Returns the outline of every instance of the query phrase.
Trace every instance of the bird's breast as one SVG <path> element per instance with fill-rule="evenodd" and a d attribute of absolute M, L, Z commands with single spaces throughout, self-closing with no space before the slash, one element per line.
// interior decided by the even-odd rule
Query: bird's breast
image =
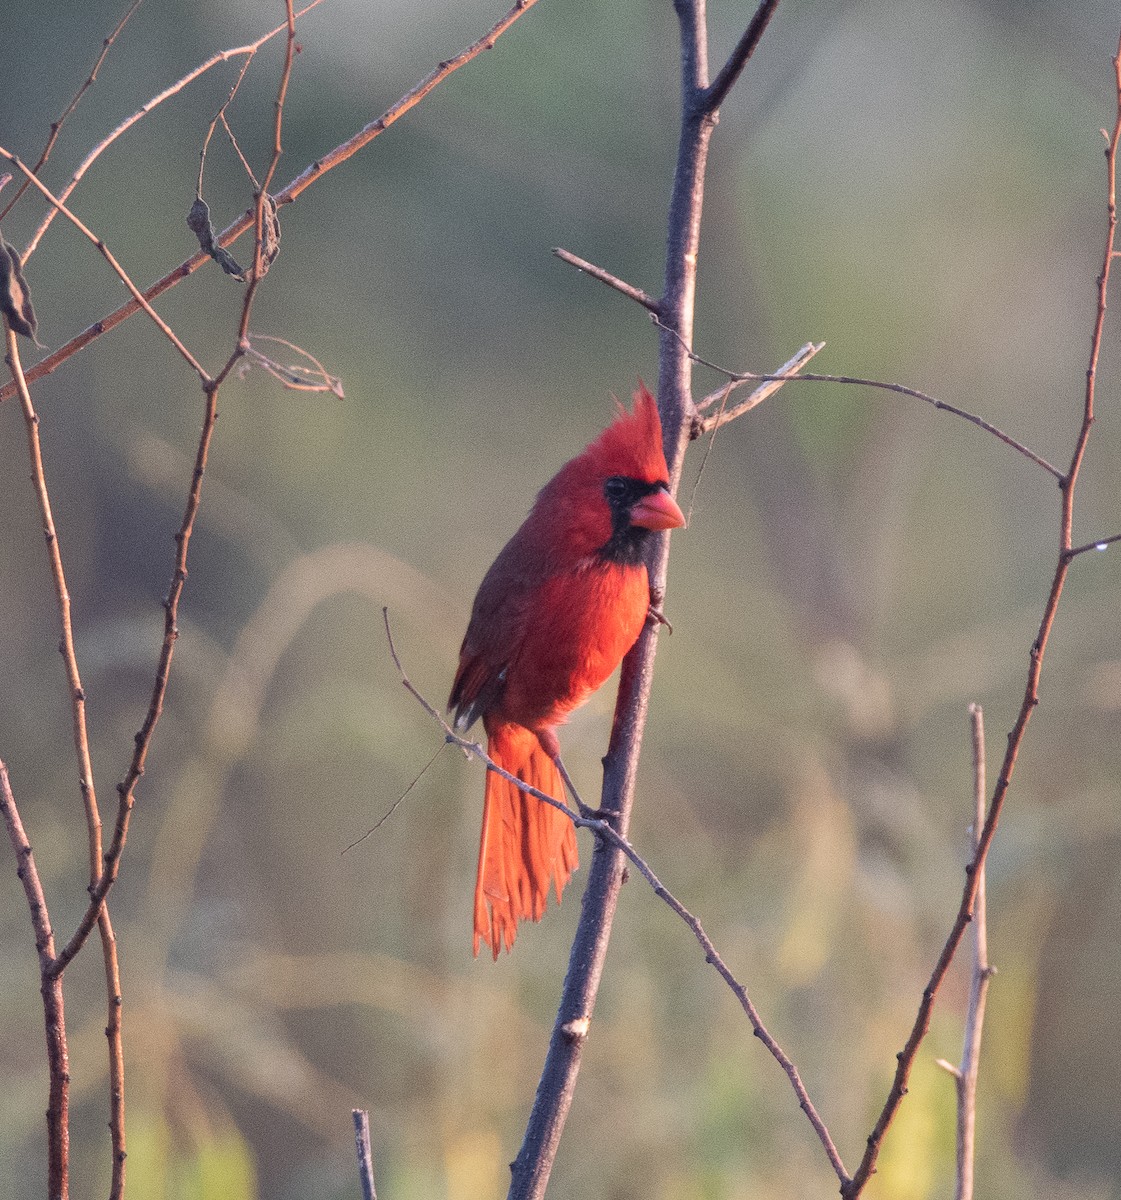
<path fill-rule="evenodd" d="M 535 595 L 526 635 L 516 659 L 509 666 L 501 708 L 503 717 L 531 728 L 547 728 L 561 722 L 605 682 L 640 635 L 649 608 L 649 585 L 645 565 L 623 566 L 588 558 L 572 571 L 548 579 Z"/>

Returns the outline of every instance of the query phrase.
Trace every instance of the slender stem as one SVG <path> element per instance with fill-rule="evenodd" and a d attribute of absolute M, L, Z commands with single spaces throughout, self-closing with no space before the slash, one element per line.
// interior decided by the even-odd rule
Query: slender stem
<path fill-rule="evenodd" d="M 69 1064 L 62 981 L 60 976 L 52 972 L 55 942 L 44 892 L 33 853 L 19 814 L 6 765 L 0 760 L 0 815 L 5 823 L 17 862 L 17 874 L 23 886 L 30 912 L 39 964 L 49 1072 L 49 1096 L 46 1116 L 48 1135 L 48 1200 L 66 1200 L 69 1193 Z"/>
<path fill-rule="evenodd" d="M 181 92 L 194 81 L 214 67 L 238 57 L 252 58 L 259 49 L 281 33 L 288 31 L 289 25 L 286 21 L 251 43 L 218 52 L 148 101 L 122 122 L 89 152 L 75 171 L 59 196 L 59 200 L 64 203 L 91 166 L 113 143 L 161 104 Z M 24 251 L 24 261 L 32 255 L 55 216 L 55 211 L 50 211 L 44 217 Z M 313 0 L 296 15 L 300 18 L 324 0 Z"/>
<path fill-rule="evenodd" d="M 556 257 L 619 292 L 656 315 L 659 311 L 659 302 L 641 289 L 629 284 L 602 268 L 560 247 L 555 247 L 552 252 Z"/>
<path fill-rule="evenodd" d="M 1025 734 L 1039 698 L 1039 682 L 1043 661 L 1070 564 L 1075 487 L 1094 418 L 1095 380 L 1104 329 L 1110 268 L 1113 261 L 1117 222 L 1116 203 L 1116 163 L 1121 134 L 1121 42 L 1114 63 L 1118 114 L 1107 146 L 1107 228 L 1102 268 L 1097 281 L 1097 311 L 1092 335 L 1080 425 L 1068 469 L 1060 481 L 1061 502 L 1058 559 L 1036 637 L 1031 646 L 1026 683 L 1018 715 L 1008 736 L 1006 749 L 973 857 L 966 869 L 966 880 L 958 912 L 924 991 L 910 1035 L 898 1057 L 892 1086 L 867 1142 L 865 1154 L 849 1185 L 842 1187 L 843 1200 L 851 1200 L 862 1193 L 872 1175 L 885 1134 L 903 1098 L 915 1057 L 928 1029 L 934 1000 L 972 916 L 981 871 L 994 836 Z"/>
<path fill-rule="evenodd" d="M 70 697 L 72 736 L 78 767 L 78 781 L 87 823 L 90 884 L 96 883 L 101 867 L 101 822 L 96 796 L 90 753 L 86 714 L 86 698 L 77 661 L 71 616 L 71 603 L 44 468 L 39 430 L 39 422 L 21 365 L 17 335 L 6 326 L 7 362 L 18 390 L 25 421 L 32 482 L 39 508 L 55 592 L 59 618 L 60 635 L 59 650 L 63 659 Z"/>
<path fill-rule="evenodd" d="M 45 473 L 39 431 L 39 420 L 23 375 L 16 335 L 7 327 L 8 350 L 6 358 L 18 388 L 26 424 L 32 480 L 40 510 L 55 589 L 61 632 L 59 648 L 63 657 L 71 699 L 72 733 L 78 765 L 79 783 L 87 825 L 89 885 L 91 895 L 100 885 L 102 868 L 102 823 L 94 784 L 86 716 L 86 700 L 75 649 L 70 599 Z M 110 1127 L 112 1143 L 112 1175 L 110 1200 L 123 1196 L 125 1159 L 124 1082 L 120 972 L 116 940 L 107 906 L 101 905 L 97 914 L 106 983 L 107 1016 L 106 1033 L 109 1056 L 110 1094 Z M 54 959 L 52 942 L 51 960 L 44 965 L 44 988 L 58 986 L 58 1002 L 61 1006 L 61 977 L 63 966 Z M 49 1003 L 46 989 L 43 1003 Z"/>
<path fill-rule="evenodd" d="M 39 158 L 31 169 L 33 174 L 37 175 L 46 163 L 60 134 L 62 126 L 77 107 L 85 93 L 96 81 L 98 73 L 113 45 L 134 13 L 144 0 L 134 0 L 111 33 L 103 39 L 102 48 L 87 78 L 77 91 L 60 117 L 51 123 L 49 136 Z M 19 186 L 11 199 L 0 213 L 0 221 L 4 220 L 29 186 L 29 182 L 25 179 Z"/>
<path fill-rule="evenodd" d="M 377 1200 L 373 1173 L 372 1152 L 368 1111 L 356 1109 L 351 1111 L 355 1129 L 356 1149 L 363 1200 Z"/>
<path fill-rule="evenodd" d="M 692 417 L 691 366 L 687 348 L 692 339 L 697 262 L 707 153 L 716 118 L 715 107 L 705 107 L 708 78 L 705 0 L 674 0 L 681 36 L 681 91 L 682 115 L 677 159 L 670 199 L 664 291 L 657 304 L 660 324 L 665 325 L 660 339 L 659 402 L 671 488 L 677 490 Z M 624 853 L 601 837 L 595 846 L 553 1034 L 521 1148 L 513 1165 L 509 1200 L 538 1200 L 544 1193 L 572 1099 L 606 956 L 613 918 L 624 876 Z M 649 623 L 624 661 L 610 742 L 604 765 L 601 810 L 614 814 L 609 825 L 624 838 L 628 827 L 655 658 L 656 623 Z M 664 596 L 670 538 L 660 535 L 648 565 L 653 606 L 660 609 Z"/>
<path fill-rule="evenodd" d="M 732 380 L 716 392 L 696 404 L 697 414 L 718 400 L 721 406 L 718 411 L 702 418 L 695 418 L 690 432 L 692 437 L 720 428 L 751 411 L 781 388 L 783 384 L 796 377 L 804 365 L 823 349 L 825 344 L 809 342 L 804 346 L 774 374 L 766 377 L 750 394 L 745 400 L 729 409 L 722 407 L 726 398 L 735 388 L 750 380 Z"/>
<path fill-rule="evenodd" d="M 440 63 L 436 69 L 406 93 L 380 117 L 307 167 L 273 197 L 280 208 L 296 200 L 303 191 L 356 153 L 393 124 L 454 72 L 494 45 L 499 37 L 535 4 L 538 0 L 516 0 L 513 8 L 484 35 L 458 54 Z M 210 261 L 210 254 L 200 251 L 148 287 L 144 292 L 93 324 L 27 371 L 29 383 L 50 373 L 87 345 L 138 312 L 153 300 Z M 255 206 L 230 224 L 215 240 L 226 248 L 255 225 Z M 15 393 L 10 385 L 0 388 L 0 403 Z M 208 65 L 244 50 L 217 55 Z M 283 24 L 267 36 L 271 37 L 287 28 Z M 180 89 L 185 81 L 180 81 L 175 90 Z"/>
<path fill-rule="evenodd" d="M 898 383 L 859 377 L 805 372 L 796 376 L 799 381 L 815 383 L 834 383 L 874 388 L 922 400 L 937 410 L 955 415 L 986 431 L 1042 468 L 1061 483 L 1065 473 L 1023 444 L 980 416 L 921 391 Z M 749 372 L 731 372 L 691 352 L 692 361 L 718 371 L 737 383 L 752 381 L 765 381 L 783 377 L 781 373 L 772 376 Z M 723 393 L 723 388 L 698 403 L 697 408 L 701 411 Z M 705 419 L 705 428 L 711 417 Z"/>
<path fill-rule="evenodd" d="M 265 261 L 264 231 L 266 206 L 270 203 L 269 189 L 283 152 L 282 135 L 284 105 L 292 70 L 295 42 L 295 19 L 291 0 L 286 0 L 288 34 L 285 45 L 285 55 L 274 110 L 273 149 L 269 165 L 256 196 L 254 212 L 254 257 L 253 266 L 243 302 L 238 334 L 240 358 L 240 344 L 247 341 L 250 316 L 256 291 L 259 287 L 268 265 Z"/>
<path fill-rule="evenodd" d="M 118 810 L 112 838 L 103 858 L 104 868 L 96 886 L 90 889 L 90 902 L 70 939 L 56 957 L 56 970 L 60 972 L 77 954 L 98 918 L 102 903 L 117 878 L 138 783 L 143 774 L 154 731 L 162 712 L 178 630 L 178 609 L 187 578 L 187 554 L 201 500 L 201 488 L 217 418 L 217 383 L 206 389 L 204 414 L 186 506 L 179 529 L 175 535 L 176 557 L 168 593 L 163 603 L 165 614 L 163 641 L 148 709 L 140 729 L 135 736 L 132 759 L 124 777 L 118 785 Z"/>
<path fill-rule="evenodd" d="M 209 379 L 208 374 L 198 361 L 155 310 L 134 283 L 100 237 L 95 234 L 48 189 L 15 154 L 0 145 L 0 156 L 12 163 L 56 210 L 62 213 L 98 250 L 132 295 L 136 304 L 146 313 L 204 383 Z M 34 378 L 33 372 L 27 372 L 27 380 Z"/>
<path fill-rule="evenodd" d="M 979 866 L 973 918 L 973 966 L 961 1062 L 955 1077 L 958 1102 L 957 1171 L 955 1200 L 972 1200 L 974 1188 L 976 1097 L 981 1042 L 988 986 L 992 971 L 988 961 L 985 872 L 983 863 Z M 974 817 L 971 831 L 972 851 L 975 858 L 980 830 L 984 822 L 986 797 L 984 725 L 982 708 L 975 704 L 970 706 L 974 770 Z"/>
<path fill-rule="evenodd" d="M 756 12 L 730 57 L 706 91 L 705 102 L 712 111 L 718 110 L 759 43 L 778 5 L 778 0 L 761 0 Z"/>

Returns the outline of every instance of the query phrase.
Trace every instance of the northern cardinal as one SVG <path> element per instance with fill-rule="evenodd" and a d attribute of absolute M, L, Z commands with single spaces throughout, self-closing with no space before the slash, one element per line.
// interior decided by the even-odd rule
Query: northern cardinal
<path fill-rule="evenodd" d="M 640 382 L 630 415 L 620 405 L 614 422 L 542 488 L 529 514 L 488 570 L 477 593 L 448 704 L 455 712 L 454 727 L 463 732 L 482 716 L 491 758 L 512 775 L 563 801 L 556 727 L 605 682 L 640 635 L 651 604 L 644 554 L 651 532 L 685 525 L 684 515 L 670 494 L 657 402 Z M 519 920 L 542 918 L 551 883 L 558 899 L 578 861 L 574 826 L 563 813 L 488 770 L 474 905 L 474 954 L 487 942 L 496 960 L 501 946 L 512 948 Z"/>

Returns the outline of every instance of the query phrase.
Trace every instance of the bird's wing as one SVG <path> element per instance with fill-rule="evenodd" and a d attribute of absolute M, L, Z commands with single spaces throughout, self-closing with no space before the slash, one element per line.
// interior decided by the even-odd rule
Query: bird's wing
<path fill-rule="evenodd" d="M 447 706 L 455 712 L 454 725 L 457 730 L 463 731 L 500 702 L 508 670 L 518 657 L 531 621 L 534 599 L 550 573 L 546 556 L 535 550 L 533 541 L 519 530 L 497 557 L 481 583 L 460 652 L 460 661 Z"/>

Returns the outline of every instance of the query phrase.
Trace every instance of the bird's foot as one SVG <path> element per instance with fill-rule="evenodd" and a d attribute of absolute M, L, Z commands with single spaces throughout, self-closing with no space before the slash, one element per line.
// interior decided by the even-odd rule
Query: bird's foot
<path fill-rule="evenodd" d="M 654 627 L 661 626 L 665 626 L 672 636 L 673 631 L 673 627 L 670 621 L 666 617 L 662 609 L 653 603 L 648 606 L 647 621 Z"/>
<path fill-rule="evenodd" d="M 580 808 L 581 816 L 586 819 L 607 822 L 612 822 L 620 816 L 620 811 L 603 807 L 599 808 L 593 809 L 581 803 Z"/>

